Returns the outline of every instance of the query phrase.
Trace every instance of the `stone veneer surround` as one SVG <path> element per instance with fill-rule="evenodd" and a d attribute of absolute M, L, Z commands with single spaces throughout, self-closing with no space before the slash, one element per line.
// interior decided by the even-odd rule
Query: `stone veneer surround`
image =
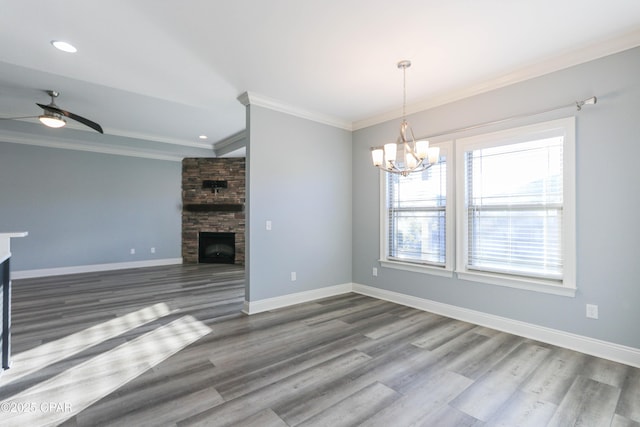
<path fill-rule="evenodd" d="M 182 255 L 184 263 L 198 263 L 198 232 L 235 232 L 235 264 L 244 264 L 245 260 L 245 168 L 245 158 L 184 158 L 182 164 Z M 228 187 L 220 189 L 217 193 L 210 188 L 202 188 L 203 180 L 227 181 Z M 241 205 L 242 209 L 238 211 L 229 211 L 229 205 Z M 189 205 L 198 205 L 196 209 L 185 209 Z M 216 210 L 216 205 L 220 205 L 221 210 Z"/>

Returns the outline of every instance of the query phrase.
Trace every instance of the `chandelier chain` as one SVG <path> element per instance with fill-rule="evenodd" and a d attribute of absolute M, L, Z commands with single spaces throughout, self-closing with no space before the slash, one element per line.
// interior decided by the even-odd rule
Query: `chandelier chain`
<path fill-rule="evenodd" d="M 403 120 L 406 120 L 406 66 L 403 66 L 403 110 L 402 114 L 403 116 Z"/>
<path fill-rule="evenodd" d="M 406 81 L 406 69 L 411 66 L 411 61 L 404 60 L 397 63 L 397 67 L 403 70 L 403 94 L 402 119 L 399 136 L 395 142 L 387 143 L 381 146 L 371 148 L 373 165 L 387 172 L 407 176 L 411 173 L 424 171 L 440 161 L 439 147 L 430 147 L 427 139 L 416 140 L 412 129 L 406 119 L 407 86 Z M 557 110 L 566 107 L 558 107 L 552 109 L 525 115 L 508 117 L 504 119 L 491 122 L 487 122 L 446 132 L 431 137 L 449 135 L 455 132 L 464 132 L 482 127 L 496 124 L 521 117 L 527 117 Z M 583 106 L 596 104 L 598 98 L 593 97 L 580 101 L 576 101 L 572 106 L 576 107 L 579 112 Z"/>
<path fill-rule="evenodd" d="M 416 141 L 413 132 L 406 119 L 407 88 L 406 77 L 406 69 L 411 66 L 411 61 L 407 60 L 402 60 L 396 64 L 403 72 L 403 92 L 402 121 L 400 125 L 400 133 L 395 143 L 388 143 L 381 147 L 372 148 L 372 158 L 374 165 L 388 172 L 400 174 L 406 176 L 412 172 L 418 172 L 426 170 L 438 161 L 439 157 L 439 148 L 430 148 L 428 141 L 424 140 Z M 398 154 L 401 158 L 397 159 Z"/>

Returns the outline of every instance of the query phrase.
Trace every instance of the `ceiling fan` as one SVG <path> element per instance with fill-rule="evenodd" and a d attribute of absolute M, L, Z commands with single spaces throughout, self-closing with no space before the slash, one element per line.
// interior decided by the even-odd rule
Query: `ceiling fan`
<path fill-rule="evenodd" d="M 47 90 L 46 92 L 51 98 L 51 102 L 48 104 L 35 103 L 44 110 L 42 115 L 38 116 L 16 117 L 0 118 L 1 119 L 15 119 L 38 118 L 40 122 L 49 127 L 56 128 L 62 127 L 66 125 L 65 117 L 76 121 L 102 134 L 104 133 L 102 127 L 97 123 L 88 119 L 68 111 L 62 109 L 55 104 L 55 98 L 59 96 L 59 92 L 51 90 Z"/>
<path fill-rule="evenodd" d="M 44 110 L 44 114 L 38 117 L 41 122 L 46 125 L 52 127 L 63 127 L 67 122 L 62 118 L 64 116 L 83 124 L 93 129 L 102 134 L 104 133 L 102 127 L 97 123 L 68 111 L 59 108 L 55 103 L 55 98 L 59 96 L 58 92 L 51 90 L 46 90 L 47 94 L 51 97 L 51 103 L 46 105 L 38 103 L 35 104 Z"/>

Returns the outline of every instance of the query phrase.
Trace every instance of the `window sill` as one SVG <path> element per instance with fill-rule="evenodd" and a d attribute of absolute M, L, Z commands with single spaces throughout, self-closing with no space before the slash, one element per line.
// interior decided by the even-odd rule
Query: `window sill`
<path fill-rule="evenodd" d="M 436 267 L 427 265 L 404 262 L 399 261 L 379 260 L 382 267 L 402 270 L 445 277 L 449 278 L 453 277 L 453 271 L 444 269 L 443 267 Z"/>
<path fill-rule="evenodd" d="M 457 271 L 457 276 L 459 279 L 477 282 L 520 289 L 563 296 L 570 297 L 575 297 L 576 292 L 576 288 L 572 287 L 553 284 L 540 280 L 495 274 L 464 271 Z"/>

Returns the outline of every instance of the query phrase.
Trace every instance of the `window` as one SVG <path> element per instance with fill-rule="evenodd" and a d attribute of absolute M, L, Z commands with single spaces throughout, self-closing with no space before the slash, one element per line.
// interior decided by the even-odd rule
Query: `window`
<path fill-rule="evenodd" d="M 457 141 L 458 193 L 458 223 L 457 272 L 460 278 L 539 290 L 552 286 L 575 290 L 574 180 L 574 119 L 570 118 L 534 125 Z"/>
<path fill-rule="evenodd" d="M 570 296 L 575 295 L 575 118 L 566 118 L 437 144 L 441 150 L 440 161 L 425 172 L 404 176 L 381 172 L 381 266 L 452 277 L 454 271 L 460 279 Z"/>
<path fill-rule="evenodd" d="M 440 148 L 440 161 L 425 171 L 404 176 L 390 173 L 382 173 L 383 185 L 383 238 L 381 260 L 383 266 L 421 271 L 444 272 L 451 277 L 453 247 L 452 229 L 453 225 L 452 204 L 447 202 L 448 194 L 452 193 L 448 187 L 452 185 L 451 172 L 447 166 L 447 159 L 450 149 L 450 143 L 437 144 Z"/>

